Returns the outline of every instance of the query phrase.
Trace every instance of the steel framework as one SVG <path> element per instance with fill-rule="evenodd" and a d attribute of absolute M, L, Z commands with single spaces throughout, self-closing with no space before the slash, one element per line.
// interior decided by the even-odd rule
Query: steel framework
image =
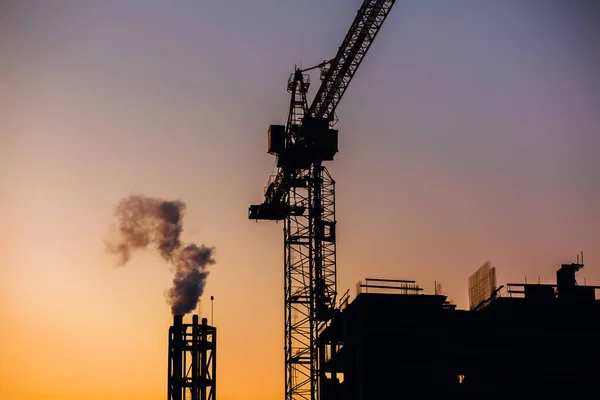
<path fill-rule="evenodd" d="M 301 399 L 314 400 L 319 398 L 325 373 L 318 367 L 324 363 L 324 350 L 317 342 L 318 336 L 336 313 L 336 251 L 335 182 L 323 163 L 333 159 L 338 150 L 335 110 L 396 0 L 364 0 L 335 57 L 316 66 L 303 70 L 298 69 L 290 76 L 288 87 L 291 97 L 286 126 L 272 125 L 269 130 L 268 152 L 277 156 L 278 173 L 270 178 L 266 188 L 264 202 L 249 207 L 249 219 L 284 220 L 285 372 L 285 400 Z M 310 108 L 307 103 L 307 93 L 310 83 L 307 71 L 321 67 L 322 82 Z"/>
<path fill-rule="evenodd" d="M 216 328 L 208 325 L 206 317 L 202 319 L 202 324 L 198 324 L 198 315 L 193 315 L 193 324 L 183 324 L 183 316 L 175 314 L 173 326 L 169 327 L 169 356 L 168 379 L 168 400 L 216 400 Z"/>
<path fill-rule="evenodd" d="M 285 346 L 286 390 L 287 398 L 311 399 L 318 387 L 318 358 L 316 342 L 318 334 L 325 326 L 335 308 L 336 291 L 335 232 L 335 183 L 321 162 L 317 161 L 295 173 L 287 195 L 288 201 L 292 209 L 308 211 L 290 213 L 284 223 L 284 255 L 285 269 L 284 280 L 285 302 L 286 340 Z M 293 126 L 305 115 L 306 105 L 307 75 L 295 74 L 292 95 L 295 100 L 291 109 L 288 125 Z"/>

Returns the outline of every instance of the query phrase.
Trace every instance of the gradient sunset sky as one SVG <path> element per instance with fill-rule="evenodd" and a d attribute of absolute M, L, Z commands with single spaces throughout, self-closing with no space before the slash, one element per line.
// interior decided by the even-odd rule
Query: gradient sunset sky
<path fill-rule="evenodd" d="M 362 0 L 51 0 L 0 0 L 0 392 L 0 400 L 157 400 L 166 398 L 167 332 L 172 316 L 163 294 L 170 285 L 173 274 L 154 251 L 136 253 L 128 266 L 118 269 L 101 244 L 113 221 L 114 206 L 129 193 L 183 200 L 187 205 L 182 240 L 216 247 L 215 261 L 207 282 L 202 313 L 210 317 L 208 296 L 215 295 L 214 323 L 218 328 L 218 400 L 274 400 L 283 398 L 283 224 L 248 221 L 247 206 L 260 202 L 275 159 L 265 153 L 268 124 L 284 123 L 289 99 L 285 83 L 295 64 L 306 68 L 334 56 Z M 498 283 L 530 281 L 555 282 L 555 270 L 584 250 L 586 265 L 578 277 L 600 286 L 600 4 L 594 0 L 398 0 L 339 107 L 340 152 L 329 168 L 337 183 L 338 291 L 342 293 L 365 277 L 416 279 L 428 293 L 440 281 L 444 292 L 461 308 L 468 307 L 467 277 L 488 259 L 497 267 Z M 320 82 L 315 74 L 311 95 Z"/>

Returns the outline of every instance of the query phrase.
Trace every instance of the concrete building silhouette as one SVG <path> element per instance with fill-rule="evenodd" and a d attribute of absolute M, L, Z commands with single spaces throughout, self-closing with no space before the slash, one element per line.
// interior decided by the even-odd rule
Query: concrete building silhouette
<path fill-rule="evenodd" d="M 600 315 L 600 302 L 595 296 L 596 286 L 578 286 L 574 274 L 584 266 L 579 263 L 563 264 L 557 272 L 557 284 L 508 284 L 499 288 L 487 299 L 470 310 L 458 310 L 441 294 L 420 294 L 422 290 L 412 281 L 372 280 L 360 285 L 362 291 L 350 304 L 346 303 L 329 327 L 319 337 L 319 345 L 325 349 L 322 361 L 325 373 L 320 386 L 322 400 L 338 399 L 359 400 L 383 398 L 394 399 L 416 394 L 426 398 L 441 394 L 468 393 L 494 398 L 502 396 L 540 398 L 553 398 L 559 393 L 589 396 L 597 390 L 600 373 L 600 328 L 598 322 Z M 384 288 L 392 289 L 397 293 L 381 293 Z"/>

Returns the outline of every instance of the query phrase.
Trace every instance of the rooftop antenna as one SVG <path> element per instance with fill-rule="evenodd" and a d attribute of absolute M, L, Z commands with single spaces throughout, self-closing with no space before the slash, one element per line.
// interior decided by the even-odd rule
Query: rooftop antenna
<path fill-rule="evenodd" d="M 211 303 L 211 326 L 214 326 L 214 317 L 213 319 L 214 311 L 214 296 L 212 296 L 210 297 Z"/>

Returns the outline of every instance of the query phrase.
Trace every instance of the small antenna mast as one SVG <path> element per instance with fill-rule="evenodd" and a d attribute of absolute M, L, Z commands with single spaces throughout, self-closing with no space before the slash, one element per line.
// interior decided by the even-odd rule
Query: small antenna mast
<path fill-rule="evenodd" d="M 210 297 L 211 303 L 211 326 L 214 326 L 214 296 L 212 296 Z"/>

